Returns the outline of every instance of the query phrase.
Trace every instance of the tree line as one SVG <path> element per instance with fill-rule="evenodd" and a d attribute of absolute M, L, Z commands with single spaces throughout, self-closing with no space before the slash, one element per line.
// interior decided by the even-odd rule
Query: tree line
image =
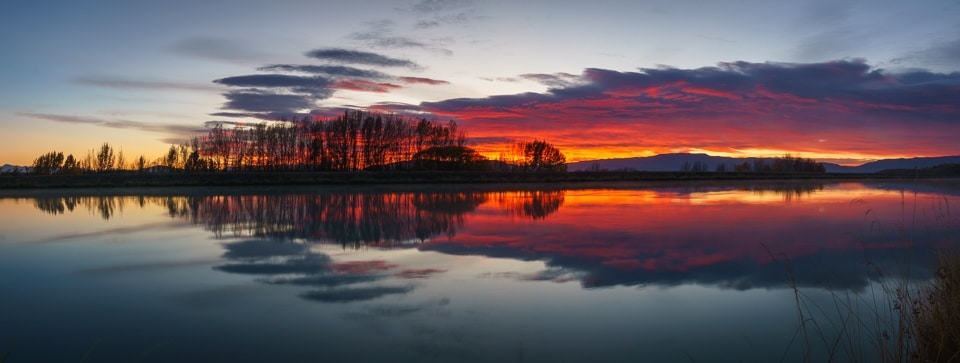
<path fill-rule="evenodd" d="M 142 155 L 128 165 L 122 151 L 117 152 L 107 143 L 91 151 L 81 160 L 56 151 L 43 154 L 33 162 L 34 174 L 69 174 L 131 170 L 143 172 L 243 172 L 266 171 L 349 171 L 372 170 L 500 170 L 540 172 L 566 170 L 566 158 L 557 148 L 542 139 L 516 143 L 510 150 L 514 155 L 511 162 L 490 160 L 466 144 L 466 137 L 455 121 L 444 122 L 348 109 L 340 116 L 324 119 L 307 116 L 269 123 L 238 123 L 214 122 L 208 134 L 195 137 L 181 145 L 171 145 L 165 154 L 150 161 Z"/>
<path fill-rule="evenodd" d="M 32 168 L 34 174 L 77 174 L 85 172 L 106 172 L 125 168 L 126 160 L 122 150 L 115 152 L 114 148 L 108 143 L 103 143 L 99 148 L 90 150 L 84 157 L 79 159 L 70 154 L 64 156 L 63 152 L 53 151 L 44 154 L 35 159 Z"/>
<path fill-rule="evenodd" d="M 713 171 L 721 173 L 731 171 L 739 173 L 826 173 L 826 168 L 822 163 L 815 160 L 786 154 L 780 157 L 769 159 L 758 158 L 745 161 L 736 164 L 731 167 L 724 163 L 718 164 Z M 702 173 L 711 171 L 709 164 L 701 161 L 683 163 L 680 170 L 684 172 Z"/>

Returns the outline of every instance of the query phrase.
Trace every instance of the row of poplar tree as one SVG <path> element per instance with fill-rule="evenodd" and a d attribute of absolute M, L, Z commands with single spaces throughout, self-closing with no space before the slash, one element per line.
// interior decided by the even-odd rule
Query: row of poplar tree
<path fill-rule="evenodd" d="M 399 170 L 421 169 L 442 170 L 479 170 L 502 169 L 505 164 L 512 170 L 547 171 L 566 171 L 565 157 L 556 147 L 542 140 L 517 143 L 512 149 L 518 153 L 514 164 L 492 162 L 466 145 L 465 135 L 454 121 L 442 122 L 355 110 L 329 119 L 306 117 L 270 123 L 255 124 L 215 122 L 206 135 L 195 137 L 184 144 L 172 145 L 164 155 L 149 162 L 143 155 L 133 162 L 132 169 L 142 171 L 174 171 L 197 172 L 220 171 L 270 171 L 293 170 L 318 171 Z M 112 147 L 105 142 L 99 150 L 91 150 L 83 161 L 76 161 L 71 154 L 65 157 L 59 152 L 52 152 L 39 156 L 34 163 L 34 174 L 58 174 L 88 172 L 105 172 L 128 168 L 121 152 L 115 156 Z"/>

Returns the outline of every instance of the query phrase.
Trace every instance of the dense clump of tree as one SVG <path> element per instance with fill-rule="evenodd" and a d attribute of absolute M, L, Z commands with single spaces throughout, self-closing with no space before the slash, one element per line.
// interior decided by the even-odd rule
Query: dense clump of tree
<path fill-rule="evenodd" d="M 513 143 L 510 152 L 511 155 L 501 155 L 501 161 L 508 165 L 514 166 L 515 170 L 534 172 L 563 172 L 567 170 L 566 157 L 558 148 L 544 140 L 533 140 Z"/>
<path fill-rule="evenodd" d="M 464 146 L 437 146 L 431 147 L 416 153 L 413 157 L 413 169 L 465 171 L 471 170 L 476 171 L 484 170 L 489 168 L 488 159 L 480 154 L 474 149 Z"/>
<path fill-rule="evenodd" d="M 62 152 L 51 151 L 36 158 L 33 163 L 33 173 L 46 175 L 53 174 L 58 174 L 61 172 L 64 160 L 64 156 Z"/>
<path fill-rule="evenodd" d="M 707 163 L 700 161 L 695 161 L 693 164 L 688 161 L 683 163 L 681 167 L 681 171 L 697 173 L 701 173 L 709 171 L 709 166 Z"/>
<path fill-rule="evenodd" d="M 798 157 L 787 154 L 787 155 L 772 159 L 753 159 L 752 162 L 748 161 L 743 162 L 734 166 L 733 171 L 742 173 L 746 172 L 761 173 L 825 173 L 826 169 L 824 164 L 813 159 Z"/>
<path fill-rule="evenodd" d="M 324 120 L 307 117 L 267 124 L 263 123 L 251 125 L 237 124 L 231 129 L 226 129 L 223 123 L 216 124 L 209 134 L 196 140 L 199 150 L 198 158 L 206 159 L 213 169 L 237 171 L 270 170 L 356 171 L 370 168 L 387 169 L 405 169 L 413 167 L 411 161 L 418 159 L 432 161 L 468 158 L 473 161 L 477 156 L 464 146 L 465 138 L 453 120 L 445 124 L 434 121 L 359 111 L 348 111 L 338 117 Z"/>
<path fill-rule="evenodd" d="M 729 166 L 723 163 L 717 164 L 713 171 L 719 173 L 724 173 L 731 171 L 738 173 L 825 173 L 826 169 L 823 164 L 813 159 L 798 157 L 787 154 L 777 158 L 760 158 L 748 159 L 736 164 Z M 681 172 L 704 173 L 710 171 L 710 164 L 700 161 L 693 162 L 685 161 L 680 168 Z"/>
<path fill-rule="evenodd" d="M 322 119 L 309 116 L 256 124 L 221 122 L 214 122 L 207 134 L 198 136 L 180 145 L 172 145 L 163 155 L 151 160 L 142 155 L 128 163 L 122 150 L 116 151 L 108 142 L 88 151 L 84 158 L 76 159 L 71 154 L 65 157 L 59 152 L 51 152 L 36 158 L 33 167 L 36 174 L 103 173 L 134 171 L 143 173 L 196 172 L 308 171 L 410 170 L 478 171 L 482 170 L 543 171 L 566 171 L 566 157 L 554 146 L 542 139 L 512 144 L 513 163 L 492 162 L 475 150 L 466 146 L 466 138 L 455 121 L 447 122 L 360 111 L 345 111 L 341 116 Z"/>
<path fill-rule="evenodd" d="M 70 154 L 65 157 L 62 152 L 53 151 L 43 154 L 34 160 L 32 167 L 34 174 L 50 175 L 55 174 L 77 174 L 85 172 L 107 172 L 125 169 L 125 158 L 122 151 L 115 153 L 114 148 L 108 143 L 104 143 L 97 149 L 93 149 L 87 152 L 85 158 L 79 160 Z"/>

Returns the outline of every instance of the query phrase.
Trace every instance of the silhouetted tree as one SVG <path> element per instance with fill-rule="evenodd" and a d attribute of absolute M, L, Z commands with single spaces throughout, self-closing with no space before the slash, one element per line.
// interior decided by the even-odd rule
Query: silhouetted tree
<path fill-rule="evenodd" d="M 444 124 L 424 119 L 413 120 L 394 115 L 387 115 L 357 111 L 345 111 L 341 116 L 324 120 L 309 117 L 250 125 L 238 124 L 231 130 L 224 130 L 222 123 L 215 124 L 207 136 L 200 138 L 198 147 L 200 160 L 208 159 L 217 170 L 361 170 L 372 167 L 400 168 L 419 152 L 431 147 L 461 146 L 465 143 L 463 133 L 459 131 L 455 122 Z"/>
<path fill-rule="evenodd" d="M 62 167 L 61 174 L 78 174 L 82 172 L 82 170 L 72 154 L 69 154 L 65 159 Z"/>
<path fill-rule="evenodd" d="M 116 162 L 116 167 L 118 170 L 122 170 L 126 169 L 126 160 L 123 153 L 122 149 L 117 153 Z"/>
<path fill-rule="evenodd" d="M 96 171 L 101 172 L 112 170 L 114 166 L 116 160 L 113 149 L 109 144 L 105 142 L 101 146 L 99 150 L 96 154 L 94 167 Z"/>
<path fill-rule="evenodd" d="M 566 171 L 566 158 L 558 149 L 548 142 L 541 140 L 534 140 L 522 144 L 523 162 L 523 167 L 527 170 L 537 172 L 543 171 L 546 172 L 559 172 Z"/>
<path fill-rule="evenodd" d="M 177 159 L 178 152 L 176 146 L 171 145 L 164 159 L 164 165 L 167 165 L 168 170 L 172 171 L 176 163 Z"/>
<path fill-rule="evenodd" d="M 64 159 L 63 153 L 61 152 L 52 151 L 44 154 L 35 159 L 33 163 L 33 173 L 45 175 L 60 173 Z"/>
<path fill-rule="evenodd" d="M 136 167 L 137 171 L 142 172 L 146 169 L 146 159 L 144 155 L 140 155 L 136 162 Z"/>
<path fill-rule="evenodd" d="M 481 170 L 486 166 L 487 158 L 481 155 L 475 150 L 469 147 L 452 145 L 450 146 L 436 146 L 428 148 L 415 154 L 413 158 L 414 162 L 416 168 L 420 168 L 438 170 Z"/>

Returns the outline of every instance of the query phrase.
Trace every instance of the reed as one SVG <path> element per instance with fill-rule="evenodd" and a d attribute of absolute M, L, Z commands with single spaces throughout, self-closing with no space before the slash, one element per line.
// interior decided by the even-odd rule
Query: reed
<path fill-rule="evenodd" d="M 880 267 L 867 263 L 878 283 L 861 292 L 830 290 L 830 304 L 826 306 L 798 286 L 791 263 L 788 258 L 774 259 L 786 264 L 788 282 L 793 290 L 798 321 L 798 327 L 781 360 L 786 362 L 791 348 L 799 342 L 803 362 L 889 362 L 906 363 L 951 362 L 960 363 L 960 253 L 948 250 L 938 252 L 938 263 L 932 280 L 925 283 L 911 283 L 905 280 L 887 278 Z"/>
<path fill-rule="evenodd" d="M 939 257 L 939 264 L 932 283 L 919 289 L 916 295 L 901 293 L 897 297 L 900 304 L 900 318 L 907 322 L 906 328 L 914 341 L 910 357 L 910 362 L 960 362 L 960 255 L 955 251 L 942 251 Z"/>

